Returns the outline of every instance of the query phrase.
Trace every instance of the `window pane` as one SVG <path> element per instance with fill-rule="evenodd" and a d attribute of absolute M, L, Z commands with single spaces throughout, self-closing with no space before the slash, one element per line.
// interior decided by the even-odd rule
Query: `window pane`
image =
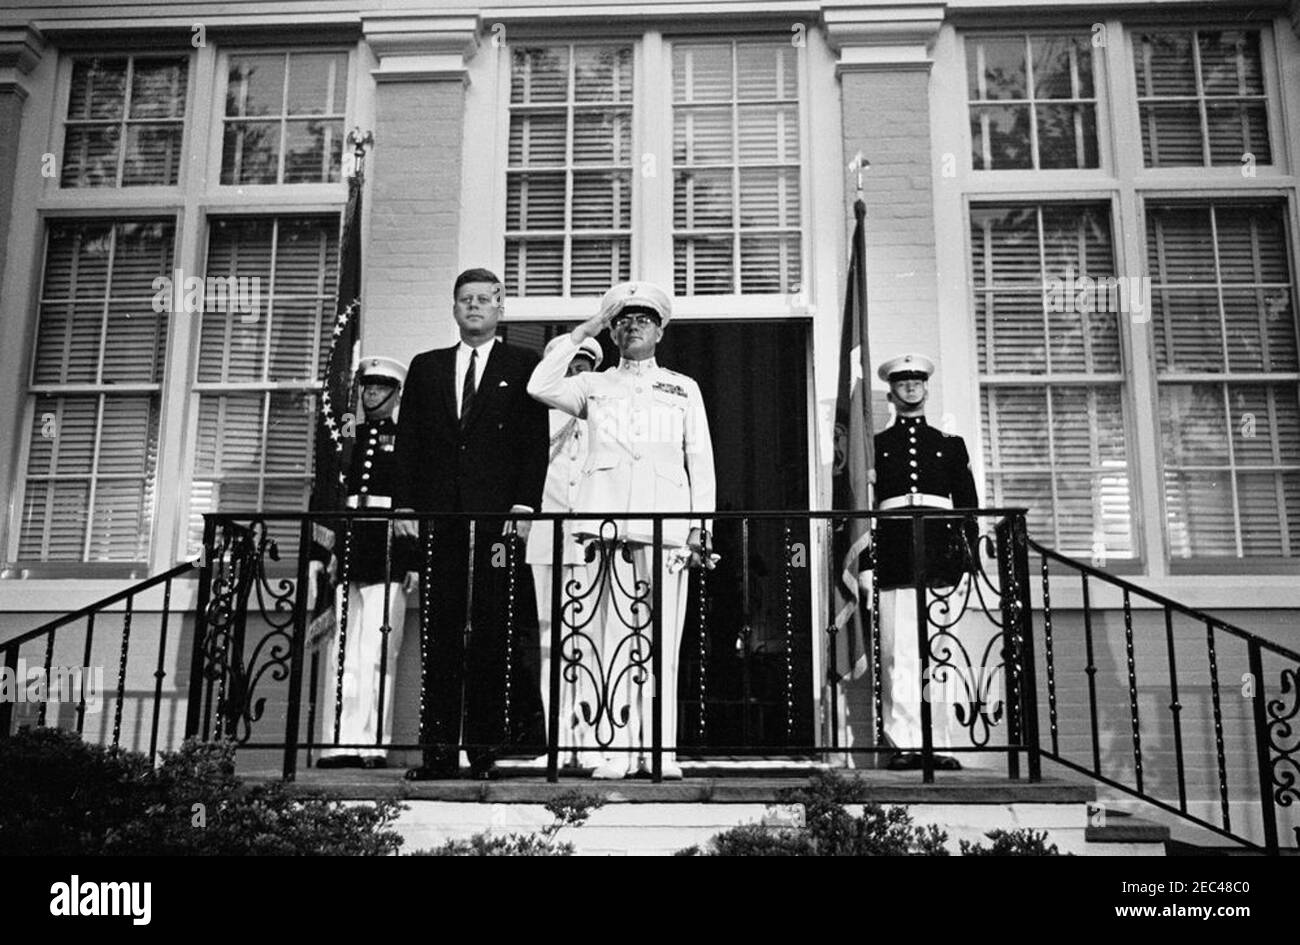
<path fill-rule="evenodd" d="M 971 130 L 974 147 L 972 158 L 975 169 L 1016 169 L 1033 168 L 1033 159 L 1030 141 L 1031 134 L 1030 121 L 1031 108 L 1027 105 L 1008 106 L 976 106 L 971 108 Z M 987 162 L 984 156 L 985 148 L 988 152 Z"/>
<path fill-rule="evenodd" d="M 625 102 L 630 100 L 632 92 L 632 52 L 630 47 L 610 48 L 606 47 L 578 46 L 574 48 L 575 74 L 575 100 L 581 102 Z"/>
<path fill-rule="evenodd" d="M 115 124 L 109 125 L 68 126 L 65 133 L 64 159 L 60 182 L 63 187 L 110 187 L 116 185 L 121 127 Z"/>
<path fill-rule="evenodd" d="M 1099 166 L 1097 143 L 1095 106 L 1090 105 L 1037 105 L 1037 118 L 1040 168 L 1094 168 Z"/>
<path fill-rule="evenodd" d="M 94 58 L 74 61 L 67 117 L 69 121 L 87 119 L 120 119 L 124 114 L 128 62 L 127 58 L 113 59 Z"/>
<path fill-rule="evenodd" d="M 176 119 L 184 117 L 187 71 L 187 62 L 183 60 L 155 59 L 143 59 L 137 58 L 134 63 L 132 83 L 130 118 Z"/>
<path fill-rule="evenodd" d="M 545 48 L 527 48 L 515 47 L 512 62 L 511 103 L 517 103 L 565 101 L 568 97 L 568 86 L 570 49 L 566 46 Z"/>
<path fill-rule="evenodd" d="M 1031 37 L 1030 41 L 1034 75 L 1035 99 L 1068 98 L 1093 98 L 1095 94 L 1093 84 L 1091 46 L 1088 37 L 1054 35 Z"/>
<path fill-rule="evenodd" d="M 226 116 L 236 117 L 282 115 L 284 106 L 285 54 L 241 55 L 231 57 L 228 75 Z"/>
<path fill-rule="evenodd" d="M 341 121 L 310 120 L 306 121 L 288 121 L 285 125 L 285 141 L 286 151 L 284 177 L 285 183 L 316 183 L 335 182 L 340 180 L 343 133 Z"/>
<path fill-rule="evenodd" d="M 979 52 L 973 57 L 968 57 L 968 73 L 970 96 L 973 100 L 1027 99 L 1026 41 L 1023 36 L 989 37 L 980 39 L 976 47 Z M 982 53 L 983 69 L 979 68 Z"/>
<path fill-rule="evenodd" d="M 675 44 L 673 52 L 673 82 L 675 102 L 730 101 L 733 93 L 733 46 L 729 44 Z"/>
<path fill-rule="evenodd" d="M 322 115 L 343 113 L 346 97 L 347 53 L 291 53 L 289 67 L 290 73 L 286 104 L 288 115 Z"/>
<path fill-rule="evenodd" d="M 1256 164 L 1272 163 L 1261 56 L 1259 31 L 1171 31 L 1138 35 L 1134 44 L 1136 79 L 1142 128 L 1144 159 L 1147 166 L 1216 166 L 1242 164 L 1249 153 Z"/>
<path fill-rule="evenodd" d="M 281 122 L 231 122 L 226 125 L 223 144 L 222 184 L 264 184 L 275 183 L 277 179 L 280 142 L 282 131 Z"/>

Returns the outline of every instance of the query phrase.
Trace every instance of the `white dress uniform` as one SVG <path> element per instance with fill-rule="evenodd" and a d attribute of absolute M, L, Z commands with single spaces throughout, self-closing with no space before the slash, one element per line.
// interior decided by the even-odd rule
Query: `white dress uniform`
<path fill-rule="evenodd" d="M 549 414 L 550 446 L 548 472 L 543 491 L 541 512 L 573 512 L 577 507 L 577 495 L 588 453 L 587 422 L 554 408 Z M 552 626 L 553 550 L 554 522 L 535 521 L 529 534 L 525 559 L 532 568 L 540 634 L 540 685 L 544 717 L 549 727 Z M 571 753 L 563 760 L 582 764 L 598 762 L 578 751 L 595 745 L 593 727 L 584 720 L 582 708 L 584 702 L 592 712 L 597 704 L 594 687 L 585 672 L 573 670 L 571 679 L 561 679 L 559 743 L 562 750 Z M 582 550 L 574 538 L 572 525 L 563 524 L 561 587 L 585 575 Z M 603 356 L 599 343 L 588 338 L 582 346 L 597 368 Z M 564 340 L 555 338 L 548 347 L 548 352 Z"/>
<path fill-rule="evenodd" d="M 616 369 L 565 377 L 566 368 L 579 345 L 569 335 L 540 362 L 529 383 L 527 392 L 549 405 L 588 422 L 589 450 L 576 495 L 577 510 L 614 513 L 691 512 L 701 516 L 662 522 L 663 571 L 653 576 L 652 522 L 615 520 L 612 535 L 599 519 L 576 522 L 573 530 L 579 538 L 598 535 L 626 543 L 630 561 L 620 553 L 599 555 L 583 568 L 587 577 L 577 595 L 597 587 L 602 559 L 613 560 L 612 572 L 601 582 L 589 633 L 599 642 L 600 670 L 607 701 L 595 725 L 600 746 L 625 750 L 607 755 L 606 763 L 627 761 L 629 773 L 647 762 L 653 734 L 651 662 L 649 649 L 654 578 L 659 580 L 662 594 L 663 744 L 677 745 L 677 662 L 686 603 L 687 570 L 669 570 L 669 550 L 684 547 L 691 527 L 709 527 L 704 517 L 715 511 L 716 491 L 712 446 L 699 386 L 689 377 L 660 367 L 653 358 L 639 361 L 622 360 Z M 664 765 L 675 764 L 675 752 L 664 752 Z M 633 609 L 633 597 L 641 597 L 646 605 Z M 629 630 L 629 623 L 642 627 L 639 635 Z"/>

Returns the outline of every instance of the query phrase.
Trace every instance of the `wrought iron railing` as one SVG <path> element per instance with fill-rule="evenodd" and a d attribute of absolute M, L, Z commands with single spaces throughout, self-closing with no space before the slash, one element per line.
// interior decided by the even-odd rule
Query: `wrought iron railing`
<path fill-rule="evenodd" d="M 1031 780 L 1039 778 L 1034 665 L 1023 510 L 933 510 L 916 508 L 885 512 L 720 512 L 710 516 L 719 568 L 691 571 L 681 643 L 681 725 L 665 732 L 665 704 L 678 693 L 664 692 L 662 582 L 653 579 L 674 555 L 662 536 L 686 515 L 529 515 L 515 519 L 552 522 L 551 560 L 563 561 L 574 530 L 586 529 L 578 566 L 552 569 L 549 645 L 549 673 L 539 680 L 535 663 L 521 657 L 536 629 L 522 624 L 528 601 L 514 597 L 527 567 L 517 543 L 498 539 L 508 515 L 446 516 L 418 519 L 424 593 L 420 617 L 421 693 L 397 693 L 408 708 L 429 687 L 430 593 L 440 534 L 468 530 L 470 544 L 490 543 L 508 577 L 504 653 L 494 677 L 471 679 L 471 685 L 500 688 L 501 739 L 493 743 L 456 738 L 452 751 L 544 754 L 550 780 L 578 755 L 636 753 L 651 778 L 662 777 L 664 753 L 695 755 L 868 756 L 915 750 L 924 781 L 933 781 L 937 755 L 1005 754 L 1009 776 L 1019 777 L 1023 754 Z M 414 517 L 378 509 L 343 513 L 208 515 L 190 679 L 187 735 L 235 738 L 244 748 L 283 751 L 283 776 L 294 778 L 300 751 L 373 748 L 413 751 L 438 744 L 427 730 L 416 740 L 351 744 L 339 738 L 344 667 L 322 682 L 318 653 L 307 646 L 308 551 L 315 526 L 330 526 L 346 548 L 355 529 Z M 900 519 L 912 522 L 911 538 L 923 544 L 935 522 L 988 524 L 976 547 L 960 542 L 964 578 L 952 587 L 931 587 L 923 556 L 915 556 L 912 588 L 918 620 L 906 630 L 924 641 L 915 691 L 921 694 L 922 735 L 918 745 L 887 745 L 881 707 L 879 589 L 864 589 L 860 612 L 866 637 L 843 640 L 850 627 L 814 626 L 812 601 L 832 579 L 813 529 Z M 875 725 L 858 725 L 850 738 L 836 684 L 851 673 L 840 651 L 875 673 Z M 524 694 L 540 685 L 549 690 L 545 735 L 514 743 Z M 733 699 L 713 700 L 711 687 L 726 676 L 729 653 L 743 669 L 730 675 L 743 705 L 739 721 L 726 715 Z M 585 735 L 581 743 L 557 735 L 566 690 L 583 692 L 574 710 Z M 650 704 L 650 731 L 628 746 L 625 729 L 633 715 L 633 699 Z M 643 575 L 628 571 L 634 546 L 619 540 L 632 523 L 645 533 Z M 615 640 L 596 621 L 600 602 L 613 596 L 604 609 L 619 620 Z M 828 684 L 818 720 L 813 718 L 814 668 Z M 336 633 L 352 633 L 348 596 L 338 600 Z M 282 704 L 282 737 L 267 738 L 272 702 Z M 941 723 L 959 734 L 950 746 L 934 742 L 937 706 Z M 338 584 L 347 588 L 353 564 L 345 553 L 338 561 Z M 389 523 L 384 571 L 391 579 L 394 528 Z M 765 679 L 769 704 L 756 712 L 754 692 Z M 972 614 L 980 620 L 976 641 L 961 626 Z M 380 691 L 391 685 L 386 657 L 380 660 Z M 381 630 L 385 647 L 396 615 L 386 614 Z M 466 606 L 471 615 L 478 582 L 471 578 Z M 750 663 L 759 652 L 768 656 L 759 675 Z M 776 561 L 757 553 L 758 545 L 775 549 Z M 274 683 L 286 684 L 282 697 L 268 693 Z M 817 721 L 829 736 L 816 738 Z"/>
<path fill-rule="evenodd" d="M 127 669 L 132 649 L 132 632 L 138 599 L 161 585 L 162 602 L 148 605 L 150 616 L 158 616 L 157 652 L 152 693 L 129 693 L 149 707 L 148 755 L 154 758 L 159 746 L 160 713 L 166 701 L 163 690 L 167 674 L 168 641 L 172 618 L 184 618 L 184 612 L 172 610 L 173 584 L 188 577 L 199 568 L 196 562 L 184 562 L 169 570 L 0 643 L 0 662 L 6 669 L 14 686 L 41 696 L 28 701 L 37 713 L 34 722 L 38 727 L 47 726 L 50 707 L 59 703 L 59 694 L 53 691 L 58 680 L 76 675 L 76 702 L 75 731 L 79 736 L 84 734 L 87 711 L 87 691 L 83 674 L 92 672 L 96 631 L 120 633 L 116 648 L 117 678 L 113 693 L 113 720 L 109 743 L 116 748 L 122 741 L 123 713 L 128 698 Z M 59 642 L 75 638 L 81 633 L 82 659 L 77 667 L 59 667 L 53 662 Z M 11 735 L 18 701 L 0 700 L 0 739 Z M 35 672 L 19 672 L 23 649 L 34 644 L 42 659 Z M 123 605 L 117 622 L 117 605 Z M 104 627 L 112 619 L 114 626 Z"/>
<path fill-rule="evenodd" d="M 1300 653 L 1093 567 L 1069 558 L 1030 540 L 1040 570 L 1048 741 L 1043 756 L 1244 846 L 1276 854 L 1284 840 L 1282 817 L 1290 813 L 1296 847 L 1300 843 Z M 1189 739 L 1212 743 L 1213 761 L 1207 766 L 1189 764 Z M 1099 586 L 1119 595 L 1119 607 L 1097 608 L 1094 603 Z M 1099 663 L 1122 647 L 1124 665 L 1107 674 Z M 1184 717 L 1191 699 L 1203 724 L 1187 728 Z M 1103 687 L 1121 677 L 1125 691 L 1108 699 Z M 1079 602 L 1062 609 L 1053 602 L 1077 590 Z M 1196 775 L 1210 768 L 1212 783 L 1199 785 Z M 1122 627 L 1107 626 L 1109 614 L 1122 614 Z M 1154 711 L 1153 698 L 1169 699 L 1162 711 Z"/>

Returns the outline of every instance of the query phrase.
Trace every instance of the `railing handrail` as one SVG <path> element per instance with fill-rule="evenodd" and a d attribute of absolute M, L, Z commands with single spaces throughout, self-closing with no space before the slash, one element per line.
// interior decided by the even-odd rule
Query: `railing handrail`
<path fill-rule="evenodd" d="M 0 650 L 22 645 L 61 627 L 144 592 L 155 586 L 176 578 L 192 570 L 197 570 L 201 567 L 197 561 L 187 560 L 166 571 L 150 577 L 72 612 L 65 614 L 20 635 L 0 642 Z"/>
<path fill-rule="evenodd" d="M 1208 613 L 1189 606 L 1048 548 L 1030 538 L 1027 543 L 1036 553 L 1144 598 L 1163 607 L 1179 612 L 1204 624 L 1211 624 L 1247 642 L 1257 642 L 1260 646 L 1288 659 L 1300 661 L 1300 653 L 1225 621 Z"/>
<path fill-rule="evenodd" d="M 648 521 L 679 519 L 725 519 L 776 520 L 799 518 L 815 519 L 932 518 L 961 518 L 974 515 L 986 518 L 1020 515 L 1028 511 L 1022 507 L 990 507 L 945 509 L 925 507 L 912 507 L 886 510 L 875 509 L 785 510 L 743 510 L 644 512 L 578 510 L 562 512 L 457 512 L 403 511 L 377 508 L 312 511 L 204 513 L 204 518 L 219 523 L 238 523 L 253 520 L 261 521 L 326 522 L 342 519 L 404 520 L 413 519 L 465 521 L 476 520 L 558 521 L 563 520 L 587 521 L 601 519 Z"/>

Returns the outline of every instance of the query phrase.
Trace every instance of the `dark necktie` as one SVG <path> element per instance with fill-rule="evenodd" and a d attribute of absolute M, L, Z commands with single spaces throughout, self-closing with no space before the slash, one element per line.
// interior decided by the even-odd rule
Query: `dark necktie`
<path fill-rule="evenodd" d="M 476 349 L 471 349 L 471 356 L 462 389 L 461 420 L 462 426 L 467 418 L 476 390 L 476 365 L 477 353 Z"/>

